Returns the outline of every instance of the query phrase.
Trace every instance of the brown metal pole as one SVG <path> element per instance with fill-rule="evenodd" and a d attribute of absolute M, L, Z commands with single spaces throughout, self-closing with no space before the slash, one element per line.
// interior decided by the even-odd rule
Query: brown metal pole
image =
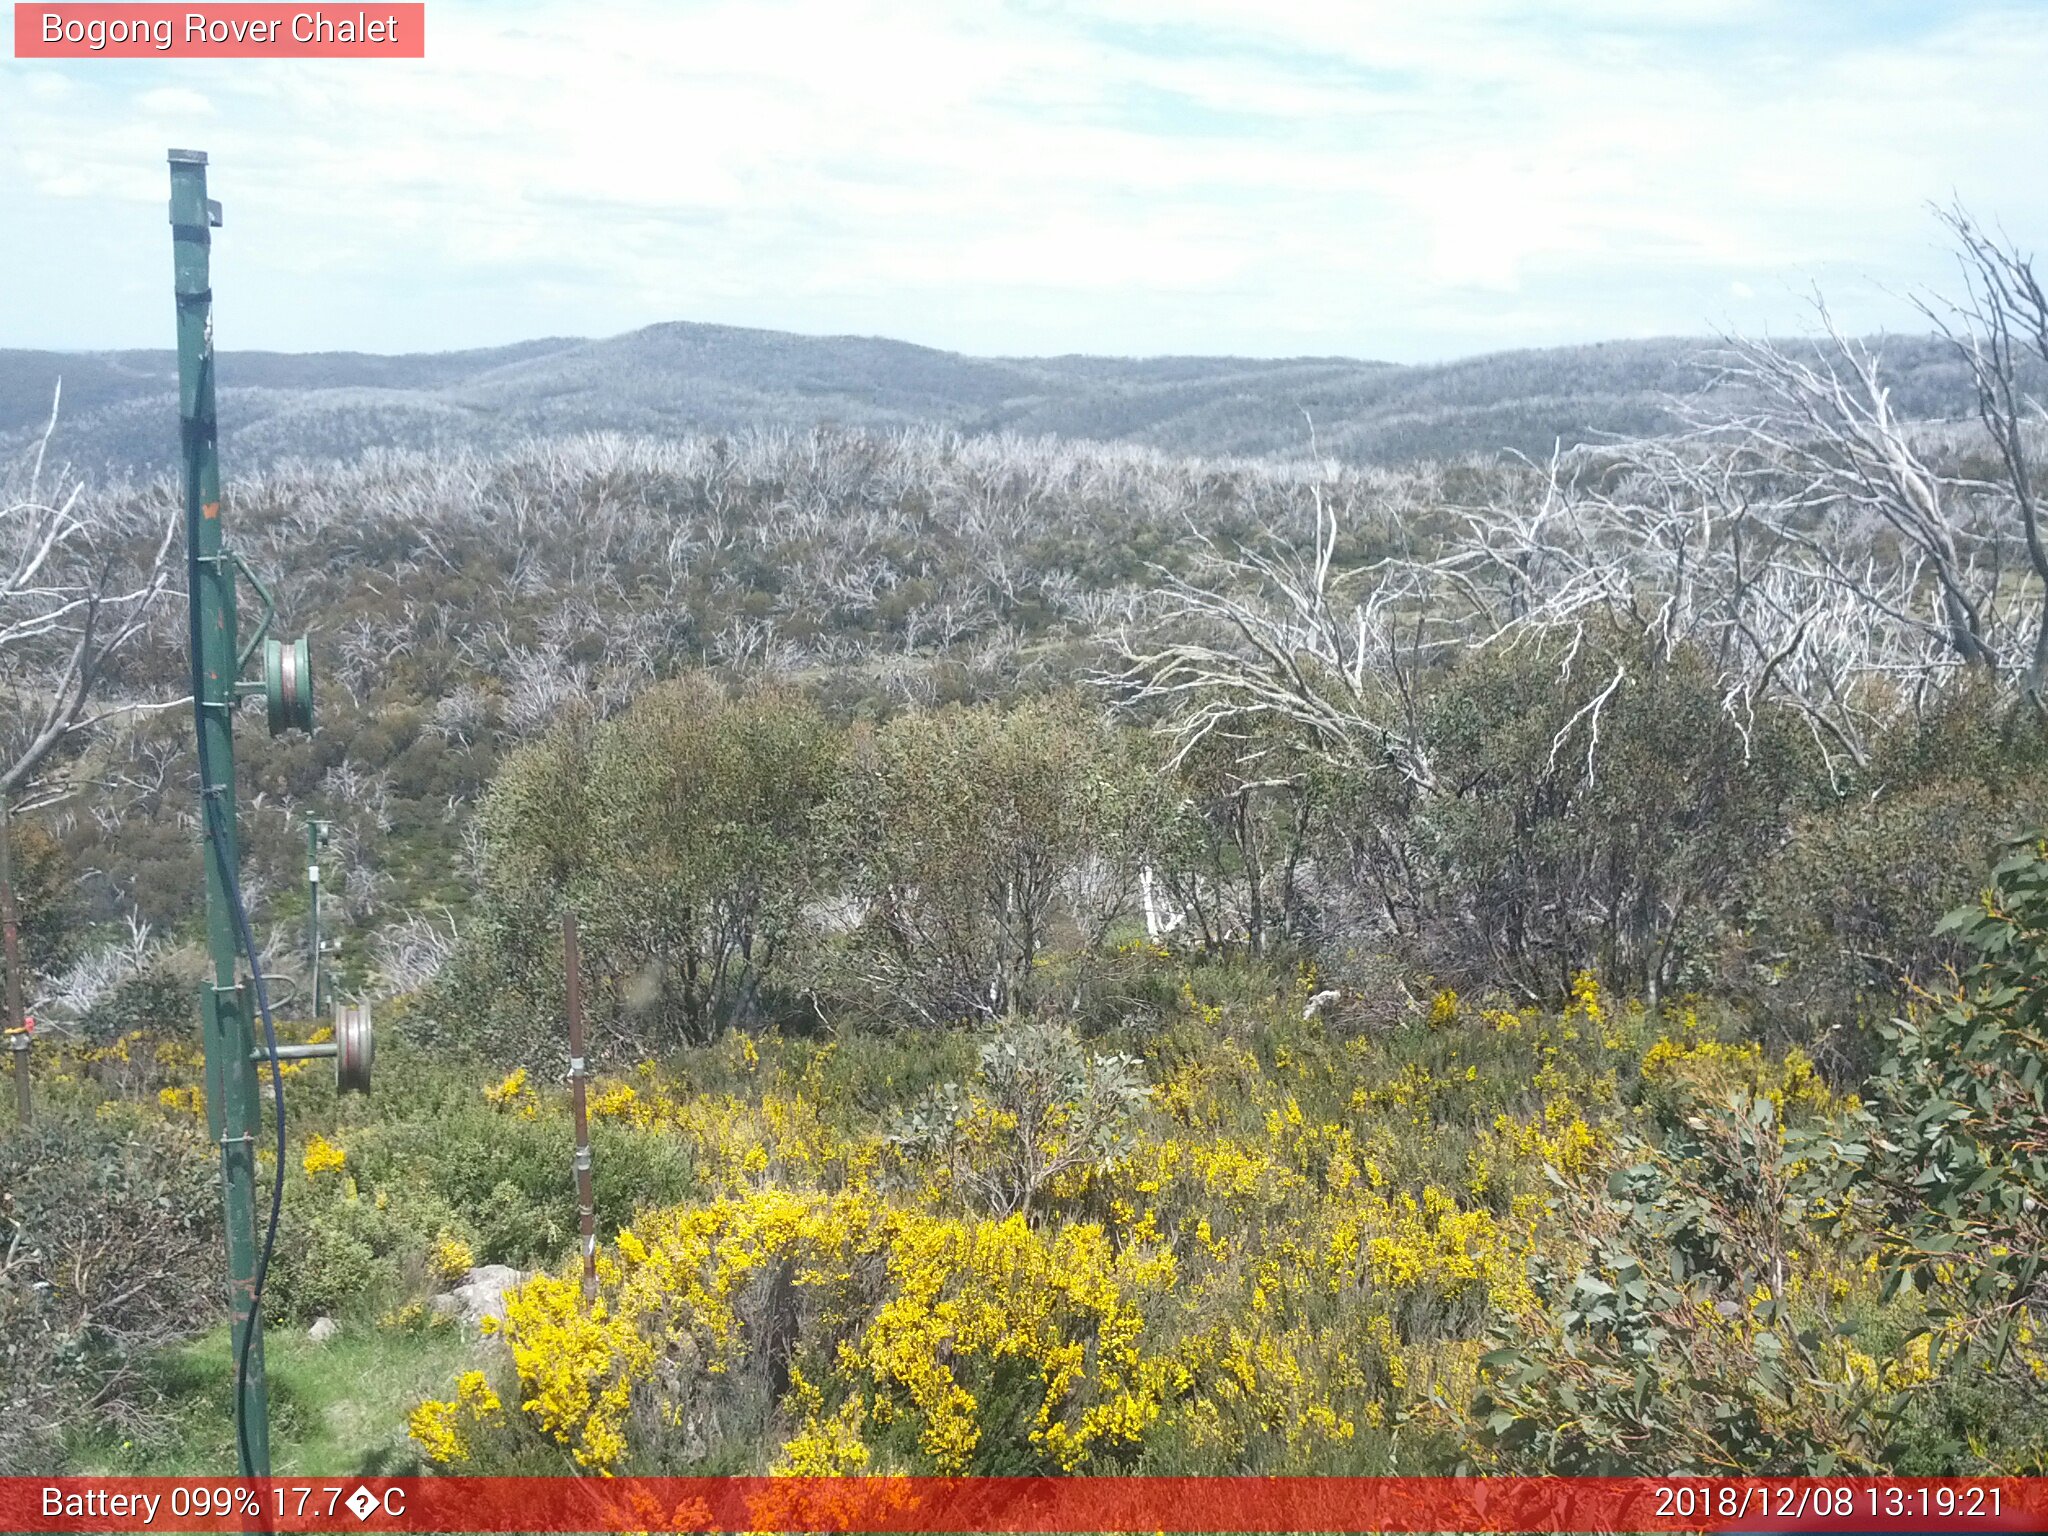
<path fill-rule="evenodd" d="M 586 1072 L 579 950 L 574 912 L 564 911 L 563 942 L 570 1049 L 570 1076 L 575 1147 L 574 1163 L 580 1234 L 583 1258 L 583 1290 L 586 1301 L 596 1294 L 594 1200 L 592 1186 L 592 1163 L 588 1129 Z"/>
<path fill-rule="evenodd" d="M 24 1128 L 32 1124 L 32 1103 L 29 1070 L 30 1039 L 24 1017 L 18 923 L 11 863 L 11 809 L 0 795 L 0 930 L 4 930 L 6 1029 L 9 1053 L 12 1059 L 19 1124 Z"/>
<path fill-rule="evenodd" d="M 32 1124 L 33 1118 L 29 1062 L 31 1040 L 25 1029 L 12 1037 L 9 1042 L 13 1065 L 19 1126 L 26 1128 Z"/>

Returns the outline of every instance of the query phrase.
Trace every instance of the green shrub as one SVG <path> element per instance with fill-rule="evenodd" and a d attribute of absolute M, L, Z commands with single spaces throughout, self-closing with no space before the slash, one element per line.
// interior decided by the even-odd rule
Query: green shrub
<path fill-rule="evenodd" d="M 80 1020 L 80 1035 L 93 1044 L 106 1044 L 134 1031 L 157 1038 L 187 1034 L 193 1029 L 197 1011 L 196 987 L 191 979 L 158 967 L 151 967 L 123 979 Z"/>
<path fill-rule="evenodd" d="M 904 1156 L 932 1160 L 945 1169 L 951 1186 L 969 1205 L 1000 1217 L 1015 1214 L 1030 1218 L 1049 1185 L 1067 1171 L 1107 1169 L 1129 1148 L 1134 1114 L 1151 1095 L 1136 1057 L 1089 1052 L 1069 1027 L 1040 1021 L 1009 1021 L 981 1046 L 976 1073 L 966 1088 L 949 1081 L 897 1116 L 889 1140 Z"/>
<path fill-rule="evenodd" d="M 323 1190 L 309 1191 L 299 1184 L 287 1201 L 266 1282 L 266 1315 L 276 1321 L 303 1322 L 317 1316 L 334 1314 L 384 1296 L 398 1283 L 404 1249 L 411 1234 L 395 1215 L 379 1207 L 373 1198 L 356 1195 L 335 1198 Z"/>
<path fill-rule="evenodd" d="M 591 1016 L 652 1047 L 706 1040 L 727 1024 L 755 1021 L 780 1009 L 778 962 L 799 926 L 818 871 L 813 821 L 834 780 L 837 741 L 813 708 L 791 693 L 766 689 L 731 698 L 710 679 L 697 674 L 651 689 L 615 722 L 572 721 L 508 759 L 480 810 L 485 852 L 481 910 L 437 998 L 438 1011 L 470 1023 L 469 1035 L 537 1061 L 562 1010 L 560 918 L 566 904 L 578 913 Z"/>
<path fill-rule="evenodd" d="M 1906 1281 L 1928 1297 L 1945 1346 L 1984 1370 L 2010 1372 L 2048 1406 L 2048 842 L 2037 838 L 2019 844 L 1998 866 L 1979 902 L 1950 914 L 1941 928 L 1977 960 L 1960 986 L 1946 996 L 1930 997 L 1885 1029 L 1886 1056 L 1872 1084 L 1876 1134 L 1855 1188 L 1882 1203 L 1879 1255 L 1895 1283 Z"/>
<path fill-rule="evenodd" d="M 145 1367 L 155 1350 L 204 1329 L 222 1311 L 217 1156 L 196 1125 L 119 1105 L 100 1115 L 70 1113 L 44 1098 L 36 1124 L 0 1136 L 0 1386 L 0 1474 L 50 1473 L 59 1463 L 62 1433 L 90 1418 L 140 1423 L 152 1412 Z"/>
<path fill-rule="evenodd" d="M 1488 1379 L 1472 1408 L 1481 1451 L 1502 1469 L 1558 1475 L 1728 1474 L 1821 1476 L 1882 1468 L 1888 1449 L 1875 1383 L 1861 1382 L 1847 1363 L 1847 1347 L 1792 1281 L 1813 1262 L 1819 1237 L 1805 1217 L 1826 1179 L 1797 1159 L 1802 1140 L 1787 1137 L 1771 1100 L 1736 1094 L 1723 1108 L 1699 1108 L 1667 1145 L 1624 1137 L 1604 1189 L 1571 1189 L 1552 1207 L 1588 1257 L 1571 1271 L 1535 1265 L 1542 1319 L 1499 1318 L 1484 1363 Z"/>
<path fill-rule="evenodd" d="M 347 1171 L 367 1199 L 381 1193 L 393 1218 L 410 1229 L 413 1247 L 424 1253 L 443 1228 L 470 1240 L 477 1262 L 528 1268 L 553 1262 L 577 1232 L 567 1087 L 559 1080 L 522 1107 L 488 1102 L 486 1069 L 473 1062 L 439 1063 L 407 1051 L 389 1063 L 390 1096 L 379 1101 L 376 1121 L 331 1133 L 347 1147 Z M 698 1188 L 690 1153 L 679 1138 L 615 1120 L 597 1120 L 591 1127 L 595 1193 L 607 1232 L 641 1209 L 688 1199 Z"/>
<path fill-rule="evenodd" d="M 1424 788 L 1387 771 L 1333 786 L 1324 869 L 1342 869 L 1364 898 L 1361 918 L 1390 924 L 1417 967 L 1467 990 L 1502 984 L 1539 999 L 1562 997 L 1574 973 L 1592 967 L 1615 989 L 1650 1000 L 1706 980 L 1721 923 L 1736 910 L 1747 870 L 1778 842 L 1807 770 L 1803 746 L 1787 720 L 1771 713 L 1740 723 L 1728 714 L 1713 668 L 1688 649 L 1665 657 L 1640 640 L 1594 634 L 1572 648 L 1563 640 L 1468 655 L 1430 685 L 1421 712 L 1432 781 Z"/>
<path fill-rule="evenodd" d="M 1750 1001 L 1775 1040 L 1806 1043 L 1838 1079 L 1856 1080 L 1876 1064 L 1876 1027 L 1895 1013 L 1913 987 L 1934 984 L 1950 964 L 1964 958 L 1952 932 L 1936 931 L 1941 915 L 1975 895 L 1981 871 L 2005 839 L 2048 814 L 2048 780 L 2037 775 L 1998 787 L 1978 778 L 1938 777 L 1874 799 L 1862 795 L 1800 818 L 1786 844 L 1758 869 L 1750 921 L 1731 936 L 1729 989 Z"/>
<path fill-rule="evenodd" d="M 81 928 L 77 891 L 78 873 L 63 844 L 35 821 L 14 820 L 9 827 L 11 868 L 17 915 L 17 931 L 23 963 L 31 974 L 48 974 L 60 969 L 77 955 Z"/>
<path fill-rule="evenodd" d="M 1056 697 L 998 707 L 957 707 L 902 715 L 873 730 L 854 731 L 839 792 L 830 808 L 832 844 L 845 862 L 858 925 L 820 966 L 818 989 L 867 1020 L 932 1024 L 1030 1011 L 1046 997 L 1038 963 L 1056 950 L 1098 943 L 1131 903 L 1155 805 L 1153 778 L 1131 739 L 1076 699 Z"/>

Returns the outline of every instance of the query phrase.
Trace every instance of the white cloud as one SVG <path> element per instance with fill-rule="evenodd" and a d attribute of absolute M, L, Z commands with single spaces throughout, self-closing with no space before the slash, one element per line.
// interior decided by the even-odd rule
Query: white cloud
<path fill-rule="evenodd" d="M 1298 350 L 1417 357 L 1598 335 L 1698 331 L 1728 294 L 1780 326 L 1797 323 L 1789 299 L 1815 275 L 1866 272 L 1895 289 L 1943 276 L 1923 202 L 1956 192 L 2022 235 L 2048 225 L 2030 159 L 2048 121 L 2036 84 L 2048 62 L 2048 24 L 2038 11 L 1979 4 L 1926 12 L 1891 34 L 1873 14 L 1714 0 L 1642 8 L 1617 0 L 1417 6 L 1401 0 L 994 0 L 718 0 L 526 5 L 435 0 L 425 62 L 0 64 L 0 131 L 23 155 L 0 169 L 0 191 L 48 233 L 0 260 L 50 302 L 0 328 L 0 343 L 135 344 L 160 333 L 162 148 L 203 138 L 230 221 L 218 251 L 247 345 L 391 347 L 470 344 L 685 318 L 889 333 L 977 350 Z M 1856 289 L 1849 323 L 1906 322 L 1902 306 Z"/>
<path fill-rule="evenodd" d="M 172 87 L 165 87 L 144 91 L 136 97 L 136 105 L 141 113 L 154 116 L 212 116 L 212 105 L 205 96 L 195 91 Z"/>

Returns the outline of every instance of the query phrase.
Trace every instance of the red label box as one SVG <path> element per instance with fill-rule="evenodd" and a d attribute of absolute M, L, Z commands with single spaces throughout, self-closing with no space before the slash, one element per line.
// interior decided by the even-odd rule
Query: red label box
<path fill-rule="evenodd" d="M 61 1536 L 103 1532 L 359 1532 L 369 1536 L 414 1532 L 796 1531 L 934 1536 L 952 1532 L 1068 1533 L 1381 1532 L 1436 1533 L 1724 1533 L 1728 1536 L 1964 1533 L 1969 1536 L 2048 1531 L 2048 1479 L 1692 1478 L 993 1477 L 989 1478 L 565 1478 L 227 1479 L 0 1477 L 0 1530 Z"/>
<path fill-rule="evenodd" d="M 416 59 L 425 57 L 425 4 L 370 2 L 330 5 L 260 3 L 130 4 L 106 3 L 14 4 L 14 55 L 18 58 L 349 58 Z"/>

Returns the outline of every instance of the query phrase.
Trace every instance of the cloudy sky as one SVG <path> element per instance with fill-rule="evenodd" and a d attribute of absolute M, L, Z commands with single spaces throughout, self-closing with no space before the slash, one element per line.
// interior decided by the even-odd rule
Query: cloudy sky
<path fill-rule="evenodd" d="M 1796 330 L 1815 284 L 1853 327 L 1911 326 L 1909 295 L 1951 273 L 1926 203 L 1957 196 L 2026 245 L 2048 239 L 2048 4 L 1872 0 L 1098 0 L 651 0 L 641 4 L 429 0 L 425 62 L 0 61 L 0 346 L 165 346 L 171 338 L 165 148 L 205 148 L 226 216 L 214 267 L 222 345 L 287 349 L 435 350 L 687 319 L 804 331 L 885 335 L 974 352 L 1341 354 L 1419 361 L 1519 346 L 1653 334 Z"/>

